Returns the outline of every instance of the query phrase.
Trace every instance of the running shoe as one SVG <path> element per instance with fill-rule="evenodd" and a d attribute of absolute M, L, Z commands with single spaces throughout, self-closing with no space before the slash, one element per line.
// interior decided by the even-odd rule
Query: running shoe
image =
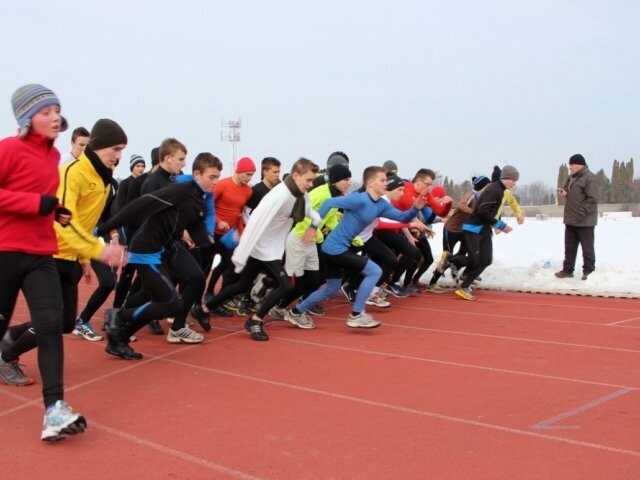
<path fill-rule="evenodd" d="M 192 330 L 186 326 L 176 331 L 169 329 L 167 337 L 167 342 L 172 343 L 183 343 L 194 344 L 201 343 L 204 339 L 203 335 Z"/>
<path fill-rule="evenodd" d="M 193 304 L 190 310 L 191 316 L 197 320 L 203 330 L 207 332 L 211 330 L 211 325 L 210 314 L 203 311 L 201 305 Z"/>
<path fill-rule="evenodd" d="M 34 383 L 34 380 L 30 377 L 24 374 L 17 360 L 6 362 L 0 358 L 0 377 L 7 385 L 16 386 L 25 386 Z"/>
<path fill-rule="evenodd" d="M 346 283 L 341 286 L 341 291 L 347 300 L 348 302 L 353 304 L 355 301 L 356 295 L 356 291 L 349 287 L 350 286 Z"/>
<path fill-rule="evenodd" d="M 365 301 L 366 305 L 374 306 L 382 308 L 387 308 L 391 306 L 390 302 L 382 298 L 377 294 L 373 294 Z"/>
<path fill-rule="evenodd" d="M 57 400 L 55 404 L 48 408 L 44 416 L 44 420 L 41 437 L 41 441 L 57 441 L 62 439 L 68 435 L 72 435 L 83 432 L 87 426 L 86 418 L 78 413 L 73 412 L 69 404 L 62 400 Z"/>
<path fill-rule="evenodd" d="M 72 333 L 77 336 L 81 337 L 89 341 L 94 342 L 98 342 L 103 340 L 103 337 L 95 332 L 93 328 L 89 322 L 80 322 L 75 324 L 76 326 Z"/>
<path fill-rule="evenodd" d="M 400 285 L 393 283 L 395 284 L 388 285 L 384 287 L 384 290 L 388 293 L 393 295 L 398 298 L 404 298 L 408 296 L 409 294 L 405 288 L 400 286 Z"/>
<path fill-rule="evenodd" d="M 322 316 L 326 314 L 325 310 L 323 308 L 320 304 L 316 304 L 308 309 L 307 312 L 308 313 L 315 316 Z"/>
<path fill-rule="evenodd" d="M 346 326 L 353 328 L 376 328 L 380 326 L 381 322 L 375 320 L 369 315 L 364 312 L 362 312 L 357 315 L 350 314 L 346 322 Z"/>
<path fill-rule="evenodd" d="M 269 316 L 270 316 L 272 320 L 285 320 L 285 316 L 287 311 L 287 309 L 282 307 L 274 306 L 269 312 Z"/>
<path fill-rule="evenodd" d="M 470 288 L 460 288 L 456 290 L 455 289 L 455 294 L 462 298 L 466 300 L 472 301 L 476 301 L 477 297 L 473 294 Z"/>
<path fill-rule="evenodd" d="M 285 315 L 284 320 L 300 328 L 305 329 L 314 329 L 315 325 L 314 321 L 303 312 L 298 314 L 291 310 L 287 310 Z"/>
<path fill-rule="evenodd" d="M 267 341 L 269 338 L 263 327 L 263 322 L 249 318 L 245 322 L 244 327 L 250 334 L 252 339 L 259 341 Z"/>
<path fill-rule="evenodd" d="M 150 331 L 153 335 L 164 335 L 164 330 L 160 324 L 158 320 L 153 320 L 148 323 L 148 327 Z"/>

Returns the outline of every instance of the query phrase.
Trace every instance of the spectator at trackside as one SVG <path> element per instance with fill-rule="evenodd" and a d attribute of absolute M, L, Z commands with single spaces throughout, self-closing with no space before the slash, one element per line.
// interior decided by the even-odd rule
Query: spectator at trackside
<path fill-rule="evenodd" d="M 584 157 L 580 153 L 570 156 L 569 163 L 569 169 L 571 174 L 564 187 L 558 189 L 558 194 L 566 199 L 564 208 L 565 240 L 565 253 L 563 265 L 563 269 L 554 275 L 559 278 L 573 277 L 578 247 L 581 246 L 583 257 L 582 280 L 586 280 L 595 269 L 594 229 L 597 223 L 599 195 L 600 187 L 596 175 L 589 170 Z"/>

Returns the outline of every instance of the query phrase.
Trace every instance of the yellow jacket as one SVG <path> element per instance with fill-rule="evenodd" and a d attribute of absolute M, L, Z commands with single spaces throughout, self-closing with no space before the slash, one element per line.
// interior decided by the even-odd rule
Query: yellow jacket
<path fill-rule="evenodd" d="M 94 168 L 86 154 L 82 153 L 78 158 L 62 165 L 59 170 L 60 174 L 60 183 L 57 193 L 60 204 L 72 212 L 71 220 L 68 226 L 64 227 L 54 221 L 59 251 L 54 257 L 72 261 L 79 260 L 84 263 L 88 263 L 90 259 L 98 259 L 105 246 L 104 242 L 92 234 L 105 207 L 111 185 L 105 186 L 103 180 Z"/>
<path fill-rule="evenodd" d="M 522 210 L 518 202 L 513 194 L 510 189 L 505 189 L 502 204 L 498 210 L 497 215 L 496 213 L 496 218 L 500 218 L 504 205 L 507 204 L 509 205 L 513 213 L 516 218 L 522 216 Z"/>
<path fill-rule="evenodd" d="M 341 219 L 342 215 L 338 208 L 332 208 L 325 216 L 321 225 L 316 234 L 315 243 L 321 244 L 324 240 L 323 228 L 329 231 L 334 230 Z M 309 196 L 313 210 L 318 212 L 324 201 L 332 197 L 328 182 L 313 189 L 309 192 Z M 312 220 L 306 217 L 294 226 L 293 231 L 298 237 L 302 237 L 307 229 L 311 226 Z M 361 246 L 364 244 L 360 237 L 355 237 L 352 243 L 355 246 Z"/>

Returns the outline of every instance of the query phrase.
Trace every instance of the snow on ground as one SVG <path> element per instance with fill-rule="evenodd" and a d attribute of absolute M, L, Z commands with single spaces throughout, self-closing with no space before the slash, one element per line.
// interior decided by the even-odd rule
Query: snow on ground
<path fill-rule="evenodd" d="M 559 279 L 554 276 L 555 272 L 561 270 L 564 254 L 564 226 L 561 218 L 551 218 L 546 220 L 526 219 L 524 224 L 518 225 L 514 218 L 504 218 L 506 222 L 515 229 L 508 234 L 501 234 L 493 236 L 494 252 L 494 262 L 481 276 L 482 280 L 475 288 L 486 288 L 504 290 L 603 296 L 640 297 L 640 258 L 637 241 L 640 236 L 640 218 L 599 219 L 595 232 L 596 270 L 586 281 L 581 280 L 582 254 L 579 248 L 574 278 Z M 435 260 L 439 259 L 442 249 L 442 224 L 437 224 L 433 226 L 437 233 L 431 244 Z M 431 277 L 431 269 L 422 277 L 422 281 L 428 281 Z"/>

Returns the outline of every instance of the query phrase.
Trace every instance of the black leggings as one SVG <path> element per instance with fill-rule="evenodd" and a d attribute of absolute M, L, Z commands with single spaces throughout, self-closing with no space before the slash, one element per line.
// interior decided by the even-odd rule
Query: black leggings
<path fill-rule="evenodd" d="M 418 268 L 415 273 L 413 277 L 413 282 L 418 282 L 424 273 L 426 272 L 433 262 L 433 256 L 430 245 L 428 241 L 427 236 L 422 232 L 416 242 L 416 246 L 421 253 L 422 257 Z"/>
<path fill-rule="evenodd" d="M 293 287 L 289 278 L 283 268 L 282 261 L 278 260 L 270 261 L 260 261 L 250 256 L 246 265 L 239 277 L 238 281 L 225 287 L 206 304 L 207 308 L 211 310 L 221 305 L 227 300 L 238 294 L 246 292 L 250 290 L 258 274 L 264 272 L 278 283 L 262 301 L 256 314 L 258 318 L 262 319 L 266 316 L 270 309 L 274 306 L 291 291 Z"/>
<path fill-rule="evenodd" d="M 142 281 L 144 290 L 150 300 L 139 306 L 130 306 L 128 298 L 124 306 L 120 311 L 120 315 L 131 327 L 131 331 L 127 332 L 129 337 L 149 322 L 169 316 L 176 316 L 183 310 L 183 303 L 177 292 L 167 267 L 163 264 L 155 265 L 136 264 L 136 270 Z"/>
<path fill-rule="evenodd" d="M 418 248 L 412 245 L 403 233 L 390 230 L 378 230 L 376 233 L 377 238 L 381 241 L 398 255 L 400 255 L 397 266 L 391 277 L 391 283 L 397 283 L 404 272 L 404 277 L 403 286 L 409 285 L 417 268 L 422 256 Z"/>
<path fill-rule="evenodd" d="M 294 300 L 301 298 L 305 298 L 316 290 L 322 285 L 320 273 L 318 270 L 304 270 L 304 274 L 300 277 L 295 277 L 293 280 L 293 289 L 277 302 L 278 306 L 287 308 Z"/>
<path fill-rule="evenodd" d="M 382 274 L 376 284 L 379 287 L 386 283 L 390 283 L 392 273 L 397 269 L 398 261 L 396 254 L 392 251 L 377 237 L 374 236 L 365 242 L 362 248 L 362 252 L 374 262 L 382 268 Z M 345 283 L 348 289 L 357 290 L 360 283 L 364 277 L 360 271 L 357 274 L 348 278 Z"/>
<path fill-rule="evenodd" d="M 124 303 L 130 291 L 134 282 L 135 272 L 135 265 L 131 264 L 127 264 L 122 268 L 121 273 L 116 285 L 113 303 L 113 308 L 120 308 Z"/>
<path fill-rule="evenodd" d="M 45 408 L 59 400 L 63 399 L 63 343 L 62 336 L 63 324 L 62 319 L 63 313 L 62 294 L 59 276 L 53 259 L 49 256 L 33 255 L 20 252 L 0 252 L 0 322 L 0 338 L 3 337 L 13 313 L 19 291 L 22 290 L 29 308 L 35 338 L 39 347 L 37 353 L 38 365 L 42 380 L 42 391 Z"/>
<path fill-rule="evenodd" d="M 78 315 L 78 320 L 84 323 L 89 322 L 91 319 L 104 303 L 115 288 L 116 284 L 116 271 L 111 267 L 95 260 L 91 260 L 91 266 L 97 277 L 98 285 L 88 300 L 83 311 Z"/>
<path fill-rule="evenodd" d="M 466 250 L 464 246 L 463 237 L 462 232 L 451 232 L 444 228 L 443 231 L 442 243 L 443 243 L 443 258 L 447 252 L 452 253 L 457 243 L 461 243 L 457 254 L 461 255 L 465 255 Z M 437 283 L 440 278 L 444 275 L 444 272 L 440 272 L 436 267 L 433 272 L 432 278 L 429 282 L 429 285 L 433 285 Z"/>
<path fill-rule="evenodd" d="M 203 294 L 205 280 L 205 276 L 199 262 L 187 249 L 182 242 L 176 241 L 169 250 L 165 253 L 165 262 L 174 284 L 179 284 L 181 297 L 180 308 L 174 315 L 165 315 L 175 317 L 171 329 L 176 331 L 182 328 L 186 325 L 186 320 L 190 309 L 193 304 L 199 304 Z"/>
<path fill-rule="evenodd" d="M 54 261 L 61 289 L 61 296 L 63 305 L 62 326 L 63 328 L 62 333 L 71 333 L 75 327 L 76 321 L 78 297 L 78 284 L 82 276 L 82 266 L 76 261 L 72 261 L 61 259 L 55 259 Z M 23 354 L 37 347 L 39 345 L 32 313 L 32 320 L 26 324 L 19 325 L 11 328 L 11 337 L 16 341 L 3 351 L 3 358 L 7 361 L 11 361 L 19 359 Z"/>
<path fill-rule="evenodd" d="M 168 317 L 175 317 L 171 329 L 175 331 L 185 327 L 187 316 L 191 307 L 195 303 L 199 303 L 203 293 L 205 276 L 198 262 L 194 257 L 181 243 L 176 241 L 165 253 L 163 265 L 136 265 L 138 278 L 141 282 L 142 288 L 128 296 L 122 310 L 135 310 L 139 308 L 152 309 L 144 314 L 141 326 L 150 321 Z M 171 294 L 165 290 L 165 281 L 167 277 L 172 288 Z M 181 296 L 176 293 L 175 284 L 180 284 Z M 155 304 L 152 308 L 148 306 L 151 303 Z M 125 315 L 124 319 L 131 317 Z"/>
<path fill-rule="evenodd" d="M 456 254 L 450 259 L 458 268 L 465 267 L 464 278 L 460 288 L 468 288 L 471 284 L 492 262 L 492 233 L 490 229 L 486 229 L 477 234 L 465 231 L 463 233 L 463 240 L 466 251 L 466 256 L 462 254 Z"/>
<path fill-rule="evenodd" d="M 216 254 L 220 255 L 220 261 L 216 267 L 211 271 L 208 283 L 206 287 L 206 293 L 210 294 L 214 293 L 216 284 L 220 278 L 224 274 L 222 288 L 226 287 L 229 283 L 227 279 L 229 278 L 228 273 L 224 273 L 229 269 L 233 273 L 233 264 L 231 260 L 233 250 L 226 249 L 220 240 L 223 235 L 214 234 L 215 245 L 211 252 L 211 261 L 212 263 Z"/>

